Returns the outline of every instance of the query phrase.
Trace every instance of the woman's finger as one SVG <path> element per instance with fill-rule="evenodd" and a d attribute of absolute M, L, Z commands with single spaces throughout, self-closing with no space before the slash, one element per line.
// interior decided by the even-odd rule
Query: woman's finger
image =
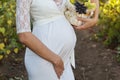
<path fill-rule="evenodd" d="M 54 69 L 58 77 L 59 79 L 62 74 L 64 70 L 64 64 L 61 58 L 60 58 L 58 62 L 55 64 L 54 65 Z"/>
<path fill-rule="evenodd" d="M 57 66 L 53 68 L 55 68 L 56 75 L 57 73 L 58 78 L 60 78 L 60 77 L 63 73 L 64 69 L 65 68 L 61 66 Z"/>
<path fill-rule="evenodd" d="M 83 30 L 87 29 L 83 26 L 78 26 L 80 27 L 76 27 L 75 29 L 79 30 Z"/>
<path fill-rule="evenodd" d="M 92 23 L 90 22 L 86 22 L 86 23 L 80 26 L 76 27 L 77 30 L 84 30 L 92 26 Z"/>
<path fill-rule="evenodd" d="M 72 25 L 74 29 L 75 28 L 78 26 Z"/>
<path fill-rule="evenodd" d="M 91 19 L 87 18 L 84 18 L 78 17 L 78 20 L 81 21 L 85 22 L 89 22 Z"/>

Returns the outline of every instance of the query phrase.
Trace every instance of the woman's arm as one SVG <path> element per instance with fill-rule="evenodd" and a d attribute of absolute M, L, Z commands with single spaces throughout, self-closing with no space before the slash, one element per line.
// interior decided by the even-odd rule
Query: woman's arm
<path fill-rule="evenodd" d="M 91 0 L 92 3 L 96 3 L 96 10 L 94 12 L 94 18 L 98 20 L 99 12 L 99 0 Z"/>
<path fill-rule="evenodd" d="M 43 58 L 49 61 L 50 62 L 55 64 L 60 58 L 59 57 L 59 56 L 54 53 L 50 50 L 39 40 L 38 39 L 38 38 L 34 36 L 31 32 L 22 32 L 24 33 L 20 33 L 18 34 L 20 42 L 27 46 L 29 48 Z"/>
<path fill-rule="evenodd" d="M 20 33 L 18 34 L 20 42 L 21 42 L 31 49 L 33 51 L 40 56 L 53 64 L 56 72 L 59 78 L 62 73 L 64 69 L 64 67 L 62 59 L 57 55 L 46 47 L 41 41 L 30 32 L 23 32 L 25 33 Z"/>
<path fill-rule="evenodd" d="M 92 0 L 90 1 L 96 3 L 96 11 L 95 9 L 93 18 L 87 19 L 89 18 L 79 18 L 77 19 L 86 23 L 80 26 L 74 26 L 75 29 L 80 30 L 84 30 L 88 28 L 93 27 L 95 24 L 96 26 L 97 21 L 98 23 L 99 10 L 99 0 Z"/>
<path fill-rule="evenodd" d="M 62 73 L 64 69 L 64 65 L 62 59 L 56 54 L 49 49 L 35 36 L 31 33 L 30 22 L 30 7 L 32 0 L 16 0 L 16 27 L 18 35 L 20 42 L 21 42 L 29 48 L 38 55 L 48 61 L 52 63 L 56 72 L 56 73 L 58 76 L 59 78 Z"/>

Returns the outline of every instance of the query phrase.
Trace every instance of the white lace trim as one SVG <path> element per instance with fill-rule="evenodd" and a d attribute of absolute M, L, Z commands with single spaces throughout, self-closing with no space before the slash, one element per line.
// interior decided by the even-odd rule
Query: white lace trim
<path fill-rule="evenodd" d="M 32 2 L 32 0 L 16 0 L 16 25 L 17 33 L 27 32 L 31 32 L 30 19 L 30 5 Z"/>

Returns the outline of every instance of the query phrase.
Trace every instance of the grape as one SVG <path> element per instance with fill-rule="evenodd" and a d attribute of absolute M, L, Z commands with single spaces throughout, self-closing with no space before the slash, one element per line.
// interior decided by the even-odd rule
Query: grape
<path fill-rule="evenodd" d="M 64 15 L 65 13 L 65 16 L 72 25 L 81 26 L 79 25 L 85 24 L 83 22 L 77 19 L 77 17 L 86 18 L 91 18 L 93 16 L 94 12 L 93 13 L 94 9 L 95 11 L 96 5 L 95 3 L 91 3 L 90 0 L 88 0 L 88 2 L 83 3 L 85 4 L 78 2 L 80 1 L 74 0 L 70 0 L 69 2 L 65 4 L 66 9 L 65 10 Z"/>
<path fill-rule="evenodd" d="M 80 14 L 86 14 L 87 8 L 85 5 L 77 1 L 76 1 L 74 5 L 75 5 L 76 11 L 77 12 Z"/>

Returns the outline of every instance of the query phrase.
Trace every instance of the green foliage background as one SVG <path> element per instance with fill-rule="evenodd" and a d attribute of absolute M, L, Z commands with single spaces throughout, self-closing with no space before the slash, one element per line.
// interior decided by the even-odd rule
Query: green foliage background
<path fill-rule="evenodd" d="M 104 44 L 111 47 L 112 48 L 118 47 L 120 44 L 120 0 L 110 0 L 108 1 L 104 2 L 106 3 L 101 2 L 100 5 L 101 5 L 100 10 L 101 11 L 100 14 L 100 21 L 99 25 L 102 26 L 102 30 L 101 28 L 99 36 L 102 38 L 103 38 L 104 42 Z"/>
<path fill-rule="evenodd" d="M 98 34 L 97 35 L 104 43 L 105 45 L 111 47 L 115 49 L 117 48 L 119 53 L 120 51 L 120 46 L 119 48 L 120 44 L 120 0 L 100 0 L 100 15 L 99 20 L 100 18 L 99 22 L 100 30 Z M 15 9 L 16 5 L 15 0 L 1 0 L 0 3 L 0 60 L 2 59 L 12 52 L 17 53 L 18 53 L 21 48 L 23 48 L 23 44 L 22 46 L 18 41 L 18 38 L 16 33 L 15 14 Z M 88 1 L 86 0 L 80 0 L 83 1 Z"/>
<path fill-rule="evenodd" d="M 101 40 L 102 38 L 103 43 L 107 46 L 112 49 L 114 49 L 117 54 L 116 58 L 119 63 L 120 61 L 120 0 L 101 0 L 100 5 L 100 18 L 99 25 L 101 28 L 98 34 L 98 36 Z"/>
<path fill-rule="evenodd" d="M 18 39 L 16 34 L 15 21 L 15 9 L 16 5 L 15 0 L 1 0 L 0 3 L 0 59 L 4 59 L 3 58 L 8 56 L 8 54 L 12 53 L 10 52 L 18 53 L 18 52 L 22 45 L 21 46 L 18 42 Z"/>

